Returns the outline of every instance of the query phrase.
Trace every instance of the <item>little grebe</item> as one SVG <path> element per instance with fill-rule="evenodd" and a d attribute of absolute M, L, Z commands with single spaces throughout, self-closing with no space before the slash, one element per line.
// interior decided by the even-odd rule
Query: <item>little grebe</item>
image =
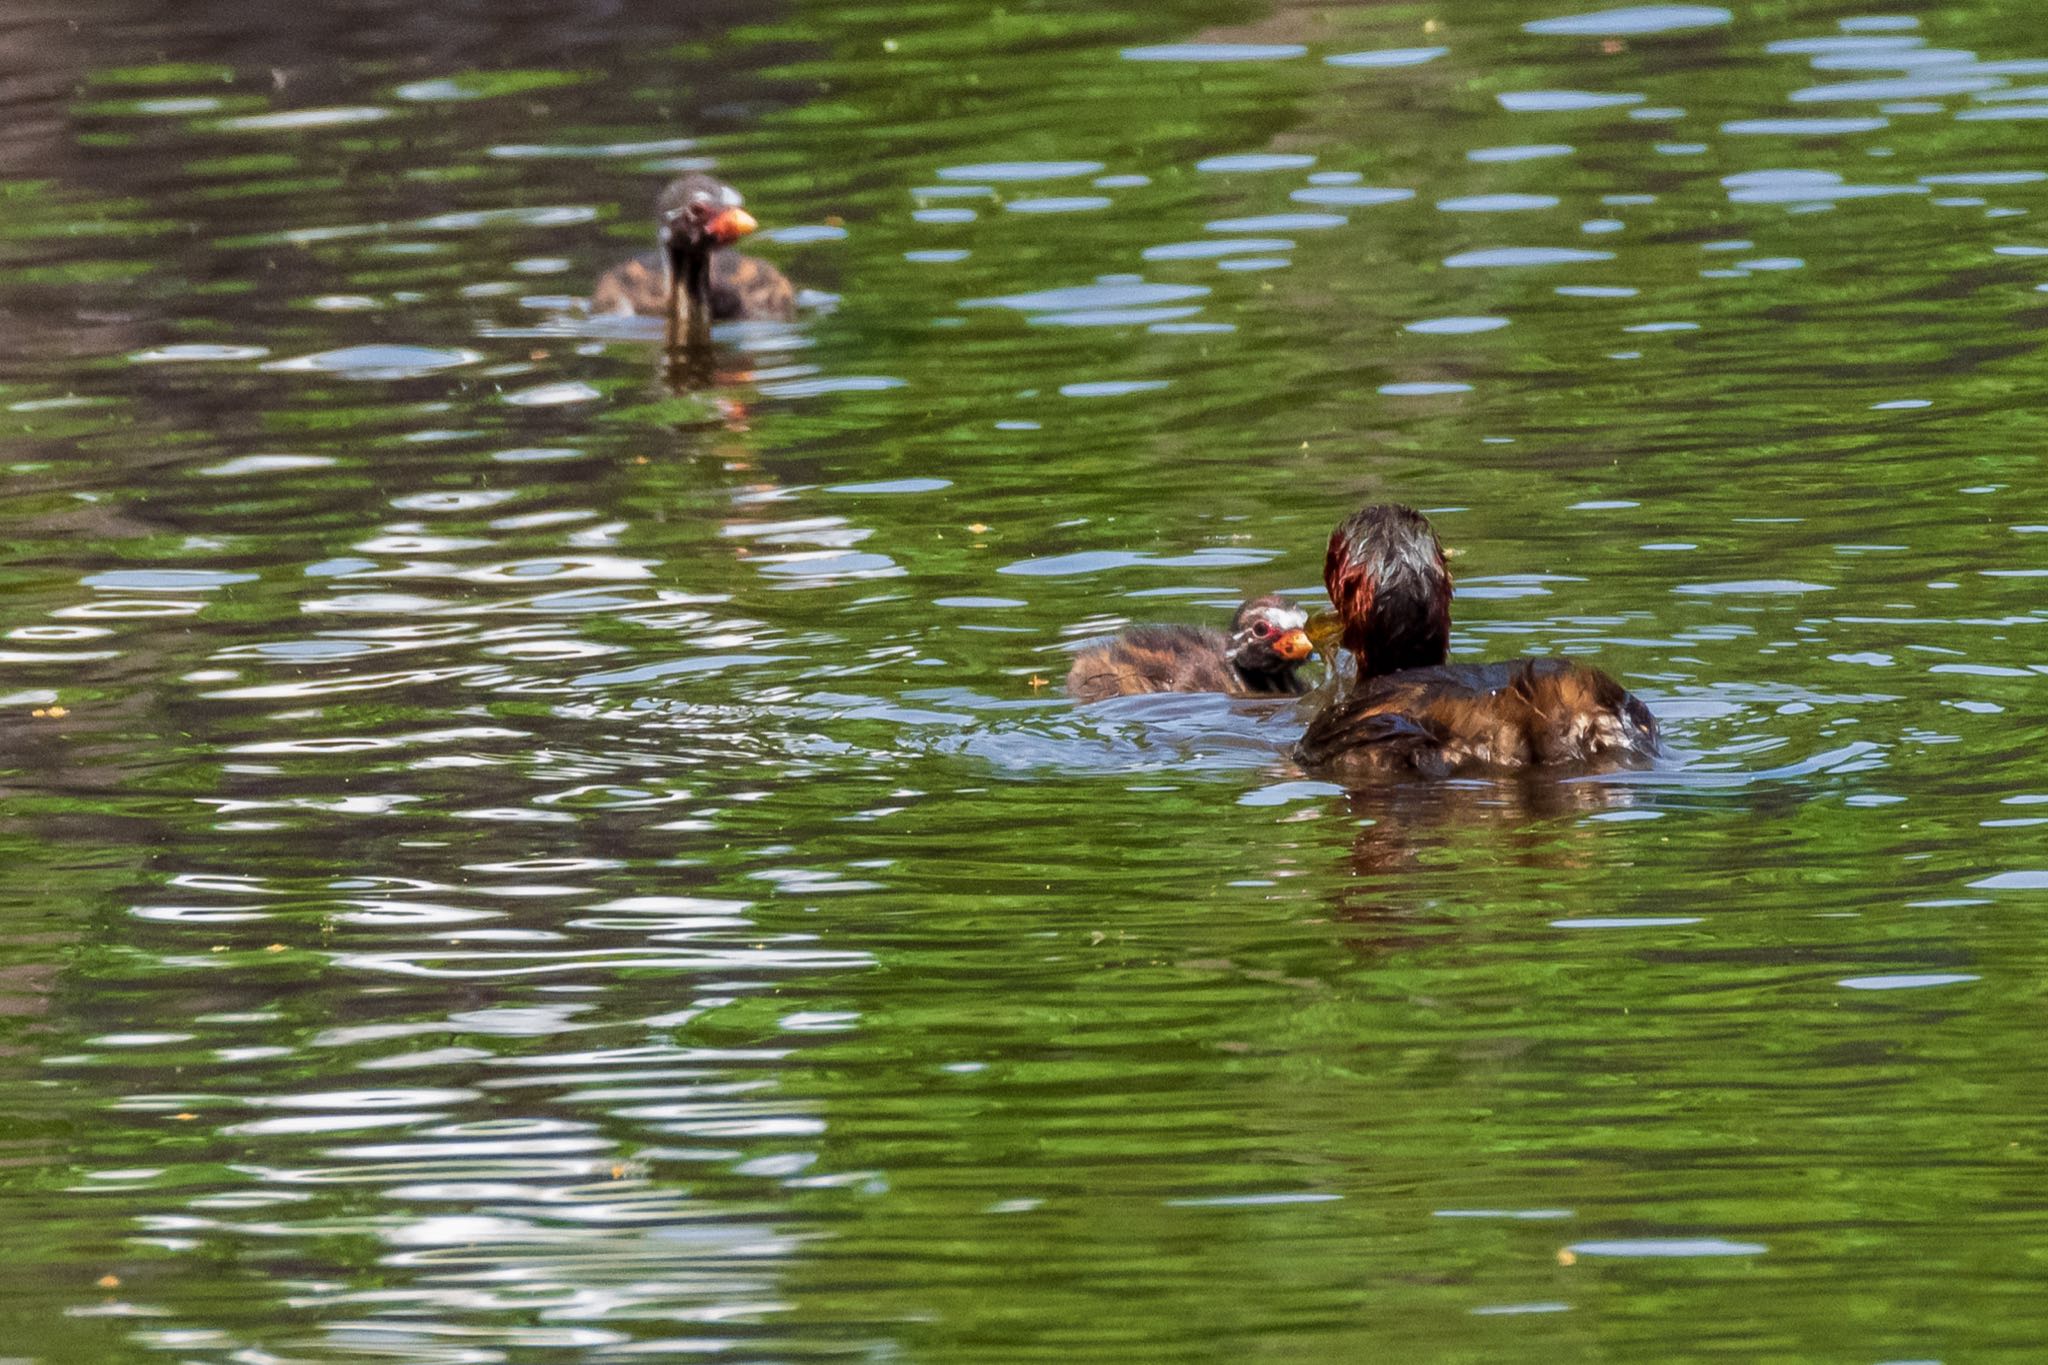
<path fill-rule="evenodd" d="M 1432 776 L 1552 765 L 1611 767 L 1646 761 L 1658 752 L 1657 726 L 1649 710 L 1611 677 L 1589 666 L 1559 658 L 1526 658 L 1486 664 L 1447 664 L 1452 586 L 1443 550 L 1426 518 L 1408 507 L 1381 503 L 1359 511 L 1334 530 L 1326 554 L 1325 583 L 1341 625 L 1341 643 L 1356 659 L 1357 674 L 1348 691 L 1313 717 L 1295 752 L 1303 764 L 1360 772 L 1412 772 Z"/>
<path fill-rule="evenodd" d="M 666 316 L 671 344 L 703 338 L 713 320 L 787 320 L 795 314 L 795 294 L 789 280 L 767 262 L 724 249 L 758 228 L 735 190 L 703 173 L 692 173 L 669 184 L 655 201 L 661 251 L 617 265 L 599 279 L 591 300 L 592 311 Z"/>
<path fill-rule="evenodd" d="M 1091 702 L 1119 696 L 1161 692 L 1221 692 L 1240 697 L 1298 695 L 1307 689 L 1295 670 L 1313 651 L 1304 629 L 1308 614 L 1290 600 L 1275 593 L 1245 601 L 1234 614 L 1229 634 L 1203 626 L 1147 625 L 1134 627 L 1077 655 L 1067 680 L 1067 691 L 1079 701 Z"/>

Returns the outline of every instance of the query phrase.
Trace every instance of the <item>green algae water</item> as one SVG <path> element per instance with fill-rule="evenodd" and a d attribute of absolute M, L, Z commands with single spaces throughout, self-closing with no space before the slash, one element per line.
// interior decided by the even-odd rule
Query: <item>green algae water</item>
<path fill-rule="evenodd" d="M 82 3 L 9 17 L 0 177 L 0 1040 L 1 1356 L 45 1362 L 1211 1361 L 2032 1362 L 2048 1337 L 2048 1156 L 2033 1052 L 2048 978 L 2042 328 L 2048 316 L 2048 42 L 2033 4 L 1632 6 L 747 0 L 427 6 Z M 1616 780 L 1339 790 L 1287 764 L 1293 710 L 1177 696 L 1075 708 L 1058 693 L 1071 649 L 1133 620 L 1220 622 L 1245 594 L 1286 589 L 1315 602 L 1328 529 L 1362 500 L 1424 507 L 1457 555 L 1457 657 L 1571 653 L 1611 670 L 1659 712 L 1671 760 Z M 650 324 L 575 311 L 598 270 L 651 243 L 654 191 L 697 166 L 728 177 L 766 228 L 753 242 L 805 290 L 797 323 L 722 327 L 710 383 L 672 390 Z"/>

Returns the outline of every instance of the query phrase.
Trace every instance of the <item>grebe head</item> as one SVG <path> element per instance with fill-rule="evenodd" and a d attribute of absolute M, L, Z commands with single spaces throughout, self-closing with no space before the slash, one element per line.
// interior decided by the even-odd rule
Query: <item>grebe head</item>
<path fill-rule="evenodd" d="M 1233 617 L 1225 658 L 1241 672 L 1250 675 L 1287 676 L 1314 651 L 1305 629 L 1308 613 L 1287 597 L 1270 594 L 1243 602 Z"/>
<path fill-rule="evenodd" d="M 1342 625 L 1341 644 L 1355 656 L 1360 678 L 1411 668 L 1442 664 L 1448 655 L 1452 585 L 1443 548 L 1425 516 L 1400 504 L 1374 504 L 1359 510 L 1337 527 L 1330 538 L 1325 563 L 1325 586 Z"/>
<path fill-rule="evenodd" d="M 692 173 L 670 183 L 657 198 L 656 211 L 661 244 L 672 259 L 685 254 L 706 254 L 718 248 L 728 246 L 757 229 L 757 222 L 743 207 L 739 192 L 706 174 Z"/>

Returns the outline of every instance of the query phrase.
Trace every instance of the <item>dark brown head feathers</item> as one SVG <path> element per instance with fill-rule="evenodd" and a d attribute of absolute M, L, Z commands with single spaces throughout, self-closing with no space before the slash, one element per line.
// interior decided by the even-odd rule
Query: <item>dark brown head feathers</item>
<path fill-rule="evenodd" d="M 1374 504 L 1357 511 L 1333 531 L 1326 554 L 1325 587 L 1344 624 L 1342 643 L 1356 657 L 1361 677 L 1442 663 L 1448 655 L 1452 585 L 1443 549 L 1425 516 L 1400 504 Z"/>

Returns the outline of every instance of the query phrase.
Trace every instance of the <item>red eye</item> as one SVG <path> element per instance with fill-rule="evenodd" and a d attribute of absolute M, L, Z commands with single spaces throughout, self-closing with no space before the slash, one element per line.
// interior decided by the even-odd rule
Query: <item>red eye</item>
<path fill-rule="evenodd" d="M 1255 636 L 1261 639 L 1269 638 L 1275 633 L 1274 628 L 1270 623 L 1262 620 L 1254 623 L 1251 630 Z"/>

